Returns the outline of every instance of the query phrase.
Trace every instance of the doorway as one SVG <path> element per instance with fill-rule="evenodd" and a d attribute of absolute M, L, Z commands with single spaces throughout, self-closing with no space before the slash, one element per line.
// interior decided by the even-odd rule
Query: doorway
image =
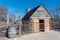
<path fill-rule="evenodd" d="M 39 31 L 45 32 L 43 31 L 45 31 L 44 24 L 44 20 L 39 20 Z"/>

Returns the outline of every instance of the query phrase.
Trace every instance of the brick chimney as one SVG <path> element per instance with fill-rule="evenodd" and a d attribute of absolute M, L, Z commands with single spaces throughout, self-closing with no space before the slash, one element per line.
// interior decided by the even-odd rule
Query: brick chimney
<path fill-rule="evenodd" d="M 31 11 L 31 8 L 28 8 L 27 11 L 27 13 Z"/>

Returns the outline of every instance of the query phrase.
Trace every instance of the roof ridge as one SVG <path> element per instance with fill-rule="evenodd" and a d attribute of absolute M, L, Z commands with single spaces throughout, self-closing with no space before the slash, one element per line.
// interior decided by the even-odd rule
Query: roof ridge
<path fill-rule="evenodd" d="M 22 19 L 22 20 L 25 19 L 29 18 L 31 16 L 41 5 L 45 8 L 49 15 L 51 15 L 49 13 L 43 4 L 41 4 L 31 10 L 30 12 L 26 13 L 26 14 Z"/>

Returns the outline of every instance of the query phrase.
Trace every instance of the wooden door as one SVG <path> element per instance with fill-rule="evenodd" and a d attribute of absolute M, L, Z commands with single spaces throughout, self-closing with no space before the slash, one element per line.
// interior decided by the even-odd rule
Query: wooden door
<path fill-rule="evenodd" d="M 43 32 L 45 31 L 44 24 L 44 20 L 39 20 L 39 30 Z"/>

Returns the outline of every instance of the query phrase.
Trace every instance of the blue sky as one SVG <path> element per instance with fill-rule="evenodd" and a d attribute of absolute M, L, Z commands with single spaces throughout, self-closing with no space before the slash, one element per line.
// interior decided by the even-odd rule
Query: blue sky
<path fill-rule="evenodd" d="M 48 11 L 51 12 L 49 11 L 53 8 L 57 8 L 55 7 L 60 6 L 60 0 L 0 0 L 0 4 L 5 5 L 7 7 L 9 11 L 14 11 L 12 10 L 20 9 L 20 10 L 22 17 L 26 14 L 26 9 L 29 8 L 33 8 L 39 5 L 40 4 L 44 4 Z M 19 13 L 15 13 L 17 17 L 18 14 Z"/>

